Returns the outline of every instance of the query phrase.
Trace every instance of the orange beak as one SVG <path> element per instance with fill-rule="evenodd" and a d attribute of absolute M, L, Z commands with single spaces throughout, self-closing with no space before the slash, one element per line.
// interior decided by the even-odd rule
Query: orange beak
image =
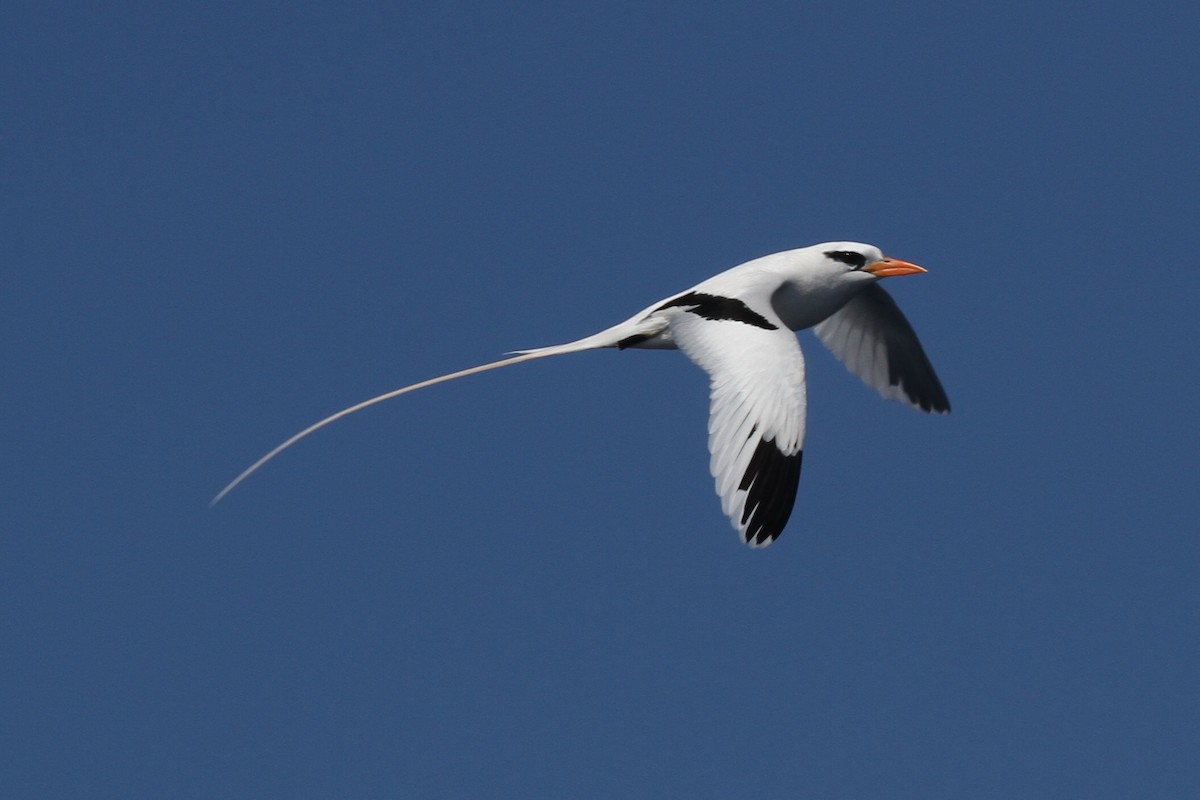
<path fill-rule="evenodd" d="M 880 278 L 928 272 L 924 268 L 910 262 L 898 259 L 885 258 L 866 266 L 864 270 Z"/>

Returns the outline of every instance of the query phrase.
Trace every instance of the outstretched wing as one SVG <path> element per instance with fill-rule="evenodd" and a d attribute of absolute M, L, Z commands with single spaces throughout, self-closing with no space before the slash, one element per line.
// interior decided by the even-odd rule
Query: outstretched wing
<path fill-rule="evenodd" d="M 739 300 L 693 293 L 672 300 L 661 312 L 669 318 L 671 336 L 681 351 L 710 375 L 710 408 L 709 431 L 710 467 L 724 511 L 748 545 L 766 546 L 777 538 L 785 526 L 793 509 L 801 467 L 806 408 L 804 359 L 795 335 L 771 312 L 759 313 Z"/>
<path fill-rule="evenodd" d="M 868 386 L 887 398 L 902 401 L 927 412 L 945 413 L 951 411 L 948 398 L 913 329 L 890 295 L 878 285 L 871 285 L 857 295 L 838 311 L 811 329 L 830 351 Z"/>

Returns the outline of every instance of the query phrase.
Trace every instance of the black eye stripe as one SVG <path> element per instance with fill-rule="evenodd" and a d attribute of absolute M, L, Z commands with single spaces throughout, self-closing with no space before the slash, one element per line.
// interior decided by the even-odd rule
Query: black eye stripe
<path fill-rule="evenodd" d="M 856 269 L 862 269 L 866 264 L 866 257 L 860 253 L 852 251 L 827 251 L 823 254 L 832 259 L 851 266 Z"/>

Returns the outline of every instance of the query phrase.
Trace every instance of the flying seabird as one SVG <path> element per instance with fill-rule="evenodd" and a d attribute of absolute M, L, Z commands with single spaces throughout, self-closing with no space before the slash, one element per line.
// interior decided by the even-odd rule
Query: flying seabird
<path fill-rule="evenodd" d="M 514 352 L 508 358 L 426 380 L 382 394 L 335 413 L 287 439 L 240 474 L 213 499 L 214 504 L 281 451 L 333 421 L 393 397 L 450 380 L 530 360 L 600 348 L 679 349 L 710 376 L 709 465 L 723 509 L 744 542 L 754 547 L 767 546 L 781 534 L 793 510 L 801 468 L 806 421 L 805 361 L 794 331 L 809 328 L 867 387 L 926 412 L 949 413 L 949 400 L 915 333 L 893 299 L 877 282 L 882 278 L 927 272 L 915 263 L 885 257 L 877 247 L 853 242 L 829 242 L 761 257 L 724 271 L 685 291 L 655 303 L 621 323 L 574 342 Z"/>

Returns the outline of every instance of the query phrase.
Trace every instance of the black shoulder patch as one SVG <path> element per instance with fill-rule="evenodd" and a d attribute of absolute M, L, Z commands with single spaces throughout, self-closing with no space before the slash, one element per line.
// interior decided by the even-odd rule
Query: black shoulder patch
<path fill-rule="evenodd" d="M 760 546 L 773 542 L 786 526 L 794 506 L 801 469 L 803 450 L 789 457 L 780 451 L 773 440 L 762 440 L 757 446 L 738 488 L 747 492 L 741 524 L 745 526 L 746 543 Z"/>
<path fill-rule="evenodd" d="M 686 310 L 708 320 L 726 320 L 739 322 L 768 330 L 775 330 L 779 328 L 750 308 L 741 300 L 697 292 L 690 292 L 665 303 L 655 310 L 660 310 L 672 307 L 687 307 Z"/>
<path fill-rule="evenodd" d="M 831 259 L 848 265 L 856 269 L 862 269 L 866 264 L 866 257 L 860 253 L 852 251 L 827 251 L 822 254 Z"/>

